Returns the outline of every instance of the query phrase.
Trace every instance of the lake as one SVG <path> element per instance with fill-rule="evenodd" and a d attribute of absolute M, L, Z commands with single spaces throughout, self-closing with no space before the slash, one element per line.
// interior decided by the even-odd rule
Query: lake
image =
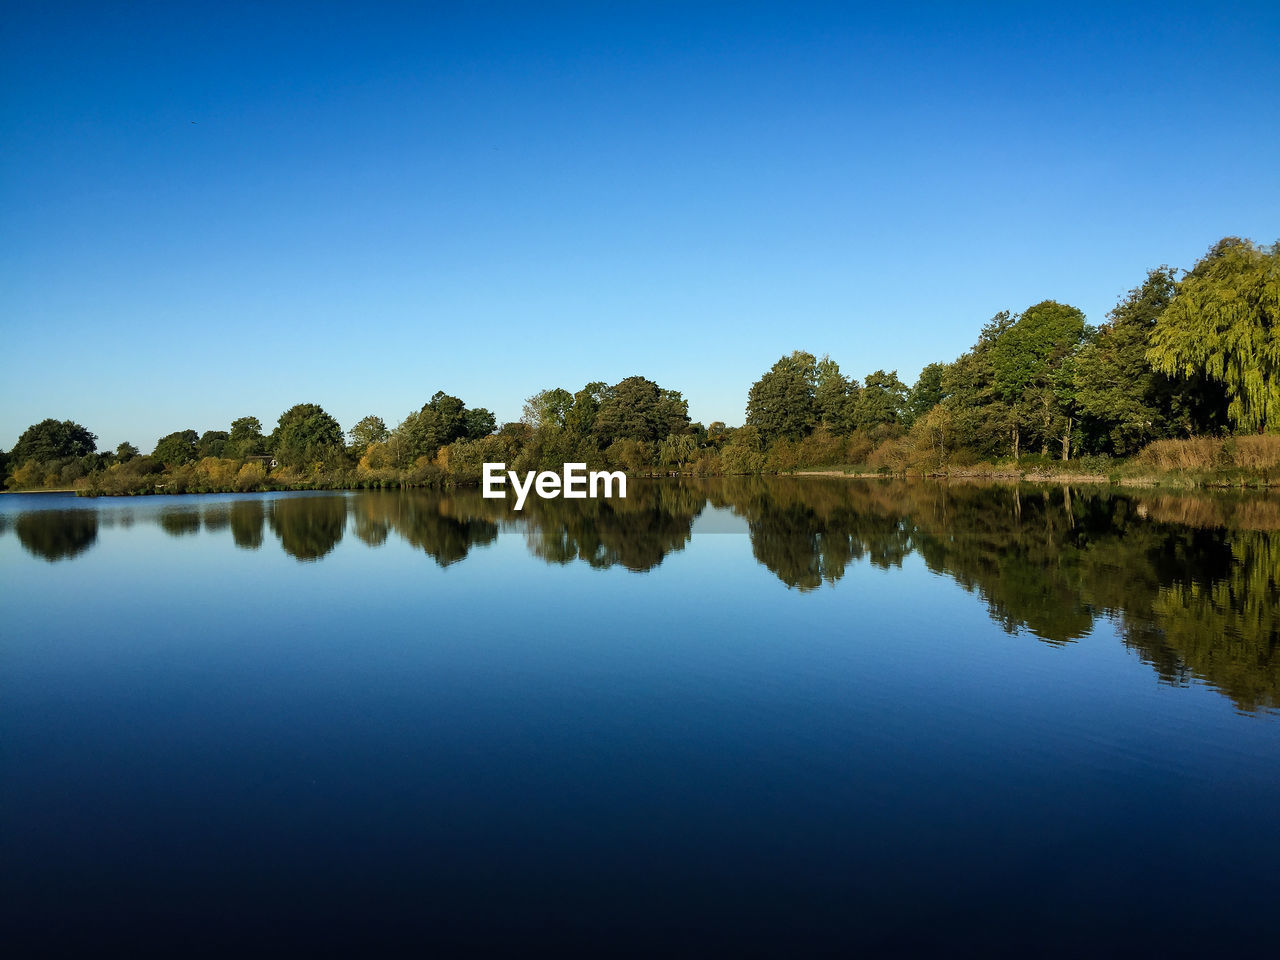
<path fill-rule="evenodd" d="M 1280 846 L 1280 501 L 1273 497 L 795 478 L 631 482 L 626 501 L 531 499 L 522 512 L 468 490 L 87 499 L 58 494 L 0 496 L 0 743 L 3 942 L 26 954 L 163 946 L 173 955 L 275 947 L 338 952 L 528 950 L 538 945 L 605 952 L 791 954 L 861 950 L 955 954 L 1205 954 L 1274 947 L 1275 881 Z"/>

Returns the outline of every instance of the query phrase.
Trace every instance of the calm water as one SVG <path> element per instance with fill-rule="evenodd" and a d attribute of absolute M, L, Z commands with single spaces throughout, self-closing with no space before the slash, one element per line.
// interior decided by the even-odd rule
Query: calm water
<path fill-rule="evenodd" d="M 800 479 L 632 485 L 628 501 L 531 501 L 521 515 L 473 493 L 396 492 L 86 500 L 62 495 L 0 496 L 0 846 L 4 943 L 31 952 L 163 943 L 173 955 L 287 943 L 319 950 L 564 946 L 671 953 L 792 953 L 857 946 L 956 953 L 1124 951 L 1156 955 L 1275 948 L 1275 886 L 1280 850 L 1280 508 L 1278 500 Z"/>

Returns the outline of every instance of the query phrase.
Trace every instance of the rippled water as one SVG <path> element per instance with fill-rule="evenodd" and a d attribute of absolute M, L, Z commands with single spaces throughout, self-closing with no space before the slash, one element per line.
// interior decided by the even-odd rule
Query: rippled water
<path fill-rule="evenodd" d="M 1280 502 L 1269 499 L 808 479 L 632 483 L 627 501 L 531 501 L 520 514 L 473 491 L 223 496 L 93 500 L 54 495 L 0 497 L 0 738 L 4 943 L 74 950 L 165 941 L 176 953 L 267 945 L 349 949 L 564 945 L 602 950 L 785 952 L 864 945 L 884 950 L 1192 953 L 1268 945 L 1280 831 Z"/>

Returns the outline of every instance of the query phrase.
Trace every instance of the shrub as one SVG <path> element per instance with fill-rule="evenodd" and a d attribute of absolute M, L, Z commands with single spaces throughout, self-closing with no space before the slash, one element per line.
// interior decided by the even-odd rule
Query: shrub
<path fill-rule="evenodd" d="M 1230 465 L 1222 440 L 1209 437 L 1193 437 L 1185 439 L 1154 441 L 1142 449 L 1134 459 L 1136 464 L 1161 470 L 1194 469 L 1208 470 Z"/>

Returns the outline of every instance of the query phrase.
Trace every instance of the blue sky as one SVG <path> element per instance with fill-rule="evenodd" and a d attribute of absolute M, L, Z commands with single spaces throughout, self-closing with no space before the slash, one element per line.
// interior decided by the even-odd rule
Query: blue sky
<path fill-rule="evenodd" d="M 346 427 L 371 412 L 393 425 L 440 388 L 515 420 L 523 398 L 539 389 L 642 374 L 685 393 L 694 419 L 741 423 L 748 386 L 784 352 L 830 353 L 850 375 L 895 368 L 910 383 L 924 364 L 963 353 L 990 315 L 1050 298 L 1079 305 L 1094 324 L 1155 265 L 1189 266 L 1223 234 L 1273 242 L 1280 234 L 1280 5 L 812 4 L 365 4 L 8 4 L 0 45 L 0 447 L 8 448 L 26 426 L 47 416 L 83 422 L 108 448 L 127 438 L 145 449 L 172 429 L 225 429 L 235 416 L 257 415 L 268 429 L 290 404 L 318 401 Z"/>

